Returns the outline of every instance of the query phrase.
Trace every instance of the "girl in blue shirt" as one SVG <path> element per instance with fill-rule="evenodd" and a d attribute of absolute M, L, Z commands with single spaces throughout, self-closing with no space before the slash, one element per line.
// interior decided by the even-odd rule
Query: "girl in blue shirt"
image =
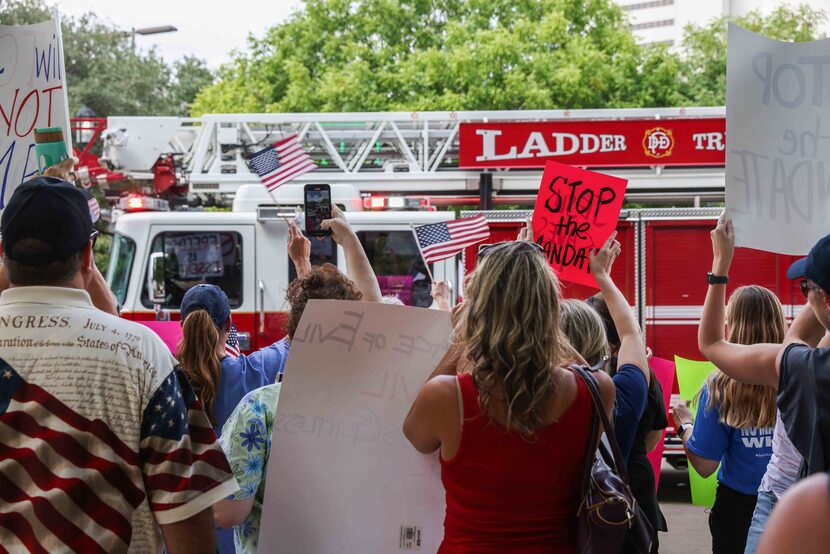
<path fill-rule="evenodd" d="M 697 415 L 692 426 L 690 410 L 683 404 L 673 406 L 673 416 L 689 462 L 704 478 L 718 470 L 718 486 L 714 505 L 710 513 L 709 522 L 714 554 L 743 552 L 757 497 L 757 491 L 772 453 L 773 430 L 776 418 L 776 400 L 774 387 L 740 383 L 719 371 L 703 385 L 698 397 Z M 727 304 L 728 341 L 737 344 L 777 343 L 783 341 L 787 329 L 782 307 L 777 297 L 768 289 L 757 285 L 737 288 Z"/>

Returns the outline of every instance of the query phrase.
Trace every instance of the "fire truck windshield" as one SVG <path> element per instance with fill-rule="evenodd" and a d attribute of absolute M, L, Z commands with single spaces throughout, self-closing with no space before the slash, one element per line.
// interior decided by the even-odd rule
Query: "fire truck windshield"
<path fill-rule="evenodd" d="M 429 307 L 433 301 L 430 293 L 431 282 L 411 231 L 358 231 L 357 234 L 374 269 L 383 294 L 396 296 L 406 305 Z"/>
<path fill-rule="evenodd" d="M 164 266 L 165 276 L 164 280 L 166 299 L 163 307 L 177 310 L 186 291 L 197 284 L 206 283 L 218 286 L 227 294 L 231 308 L 238 308 L 242 303 L 243 282 L 242 277 L 242 238 L 239 233 L 228 231 L 215 231 L 211 232 L 162 232 L 155 236 L 152 243 L 151 252 L 164 252 Z M 148 308 L 152 308 L 153 304 L 148 296 L 146 283 L 142 288 L 141 303 Z"/>
<path fill-rule="evenodd" d="M 114 234 L 112 241 L 112 245 L 107 273 L 107 282 L 109 287 L 113 292 L 119 305 L 124 305 L 129 283 L 129 277 L 132 269 L 136 248 L 135 242 L 121 234 Z"/>

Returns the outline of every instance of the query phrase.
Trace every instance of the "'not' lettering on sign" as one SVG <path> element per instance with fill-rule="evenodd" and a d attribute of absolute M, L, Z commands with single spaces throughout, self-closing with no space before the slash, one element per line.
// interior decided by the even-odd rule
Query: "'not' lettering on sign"
<path fill-rule="evenodd" d="M 542 246 L 549 262 L 561 280 L 598 288 L 589 268 L 590 251 L 594 248 L 599 248 L 616 228 L 627 185 L 627 180 L 554 162 L 549 160 L 545 166 L 532 220 L 534 242 Z"/>

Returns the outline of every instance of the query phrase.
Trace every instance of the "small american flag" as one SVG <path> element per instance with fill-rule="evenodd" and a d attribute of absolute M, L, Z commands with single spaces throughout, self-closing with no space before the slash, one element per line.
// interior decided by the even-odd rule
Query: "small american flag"
<path fill-rule="evenodd" d="M 231 470 L 217 443 L 209 422 L 185 377 L 179 371 L 172 371 L 157 389 L 143 413 L 138 450 L 120 437 L 102 419 L 88 419 L 39 386 L 28 382 L 4 360 L 0 359 L 0 464 L 0 502 L 4 507 L 0 517 L 0 537 L 4 546 L 20 543 L 32 552 L 46 552 L 57 539 L 63 546 L 60 551 L 93 552 L 125 552 L 131 543 L 133 513 L 146 498 L 152 511 L 158 516 L 185 504 L 231 479 Z"/>
<path fill-rule="evenodd" d="M 95 197 L 91 197 L 88 201 L 89 211 L 90 209 L 90 215 L 93 223 L 97 222 L 100 218 L 101 212 L 99 204 Z"/>
<path fill-rule="evenodd" d="M 231 325 L 230 332 L 227 340 L 225 344 L 225 353 L 230 357 L 234 358 L 238 358 L 241 354 L 238 344 L 238 334 L 236 329 L 234 325 Z"/>
<path fill-rule="evenodd" d="M 433 263 L 454 256 L 468 246 L 473 245 L 490 237 L 489 227 L 483 215 L 475 217 L 420 226 L 414 229 L 416 238 L 426 263 Z"/>
<path fill-rule="evenodd" d="M 250 168 L 257 173 L 262 183 L 270 193 L 278 187 L 293 179 L 317 168 L 313 160 L 303 149 L 297 136 L 292 135 L 251 155 L 248 160 Z"/>

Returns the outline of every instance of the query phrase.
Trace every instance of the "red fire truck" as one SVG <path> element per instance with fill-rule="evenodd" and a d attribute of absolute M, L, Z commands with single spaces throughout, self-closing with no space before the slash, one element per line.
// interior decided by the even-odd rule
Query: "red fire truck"
<path fill-rule="evenodd" d="M 113 202 L 114 237 L 109 282 L 124 305 L 126 318 L 149 318 L 169 311 L 176 318 L 177 300 L 189 284 L 205 279 L 231 289 L 235 318 L 252 349 L 275 339 L 281 333 L 282 292 L 291 275 L 278 208 L 256 183 L 245 156 L 290 134 L 297 134 L 319 167 L 297 182 L 328 182 L 362 239 L 386 292 L 398 293 L 407 304 L 428 305 L 429 278 L 413 244 L 408 225 L 453 219 L 454 211 L 430 211 L 449 206 L 479 209 L 460 213 L 461 218 L 482 212 L 490 223 L 492 242 L 514 238 L 534 201 L 545 161 L 550 159 L 613 174 L 629 180 L 626 199 L 631 208 L 623 210 L 618 227 L 623 253 L 612 275 L 636 311 L 655 356 L 698 358 L 696 331 L 706 289 L 705 278 L 712 258 L 708 234 L 721 209 L 700 205 L 724 200 L 725 117 L 723 108 L 549 111 L 204 115 L 200 118 L 111 117 L 106 120 L 76 120 L 73 130 L 78 133 L 82 171 L 88 182 L 99 184 Z M 732 270 L 730 288 L 745 283 L 757 283 L 776 291 L 791 318 L 803 303 L 798 287 L 784 276 L 790 257 L 739 249 Z M 457 258 L 431 268 L 436 278 L 448 280 L 460 294 L 464 275 L 475 266 L 476 246 Z M 154 307 L 145 288 L 154 259 L 164 261 L 168 297 Z M 213 276 L 190 272 L 177 261 L 182 255 L 215 265 Z M 288 185 L 281 193 L 280 207 L 301 208 L 300 186 Z M 192 206 L 227 205 L 233 202 L 232 213 L 193 212 Z M 595 291 L 566 283 L 565 296 L 586 297 Z M 191 210 L 147 211 L 152 205 L 163 207 L 165 202 Z M 100 155 L 95 155 L 96 135 L 104 139 Z M 338 254 L 330 248 L 319 259 L 331 259 Z"/>

